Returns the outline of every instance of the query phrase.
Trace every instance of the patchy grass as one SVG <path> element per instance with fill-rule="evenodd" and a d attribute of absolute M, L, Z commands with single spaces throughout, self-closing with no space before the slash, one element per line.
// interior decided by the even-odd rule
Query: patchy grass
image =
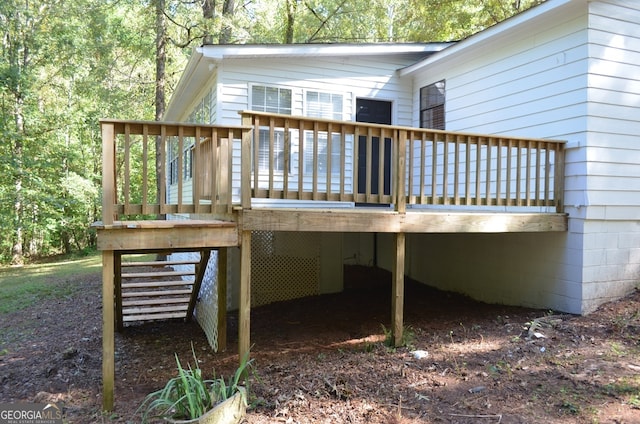
<path fill-rule="evenodd" d="M 76 279 L 85 275 L 94 274 L 100 270 L 101 264 L 101 256 L 97 251 L 87 256 L 80 258 L 71 258 L 53 263 L 38 263 L 18 267 L 14 266 L 0 268 L 0 315 L 18 311 L 30 307 L 43 299 L 58 298 L 69 296 L 74 293 L 76 289 L 75 285 L 68 284 L 71 279 Z"/>

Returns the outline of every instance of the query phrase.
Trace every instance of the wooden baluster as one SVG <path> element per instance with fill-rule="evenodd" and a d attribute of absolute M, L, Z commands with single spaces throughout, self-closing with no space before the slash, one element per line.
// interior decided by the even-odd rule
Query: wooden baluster
<path fill-rule="evenodd" d="M 513 140 L 507 138 L 505 148 L 507 157 L 506 160 L 505 176 L 506 181 L 505 186 L 505 200 L 504 204 L 507 206 L 511 205 L 512 198 L 513 192 L 512 188 L 513 184 L 512 172 L 513 168 L 513 146 L 512 144 Z M 519 163 L 519 158 L 516 158 L 516 163 Z M 517 154 L 517 147 L 516 152 Z"/>
<path fill-rule="evenodd" d="M 476 139 L 476 168 L 475 172 L 476 176 L 475 185 L 475 200 L 474 205 L 482 205 L 481 184 L 481 177 L 482 155 L 482 142 L 483 138 L 480 137 Z"/>
<path fill-rule="evenodd" d="M 124 215 L 130 214 L 130 175 L 131 171 L 130 166 L 130 158 L 131 154 L 130 147 L 131 142 L 130 131 L 130 124 L 125 124 L 124 139 L 124 168 L 123 172 L 124 184 L 122 195 L 123 195 L 124 207 Z"/>
<path fill-rule="evenodd" d="M 438 162 L 438 133 L 432 133 L 432 165 L 431 188 L 431 204 L 438 204 L 437 195 L 438 197 L 437 190 Z"/>
<path fill-rule="evenodd" d="M 534 204 L 539 207 L 540 201 L 541 177 L 541 163 L 543 156 L 542 151 L 548 152 L 548 150 L 542 142 L 536 142 L 535 145 L 536 164 L 535 175 L 535 194 L 533 197 Z M 528 198 L 528 202 L 528 206 L 531 200 Z"/>

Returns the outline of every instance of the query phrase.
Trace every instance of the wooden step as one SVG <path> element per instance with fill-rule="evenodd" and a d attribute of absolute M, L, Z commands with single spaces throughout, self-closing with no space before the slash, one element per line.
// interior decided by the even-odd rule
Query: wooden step
<path fill-rule="evenodd" d="M 123 308 L 123 316 L 131 315 L 144 314 L 157 313 L 178 312 L 182 311 L 186 312 L 189 304 L 174 304 L 176 305 L 157 306 L 137 307 L 127 308 Z"/>
<path fill-rule="evenodd" d="M 154 298 L 150 299 L 134 299 L 123 301 L 122 304 L 123 307 L 130 307 L 150 305 L 160 305 L 182 303 L 189 303 L 191 297 L 187 296 L 168 298 L 163 296 L 163 297 Z"/>
<path fill-rule="evenodd" d="M 123 316 L 123 322 L 133 322 L 142 321 L 157 320 L 170 319 L 181 318 L 185 318 L 185 312 L 171 312 L 169 313 L 155 314 L 133 315 L 129 315 Z"/>
<path fill-rule="evenodd" d="M 136 262 L 122 262 L 121 265 L 123 267 L 163 267 L 177 265 L 194 265 L 199 263 L 199 260 L 189 260 L 179 261 L 158 261 Z"/>
<path fill-rule="evenodd" d="M 174 319 L 186 319 L 193 293 L 193 288 L 200 259 L 180 260 L 147 260 L 152 258 L 137 258 L 132 256 L 120 262 L 120 289 L 119 293 L 120 323 L 129 323 L 143 321 Z M 188 271 L 176 270 L 171 267 L 187 267 Z"/>
<path fill-rule="evenodd" d="M 129 273 L 123 273 L 121 276 L 122 279 L 137 278 L 157 278 L 168 277 L 183 276 L 194 275 L 194 271 L 164 271 L 160 272 L 156 271 L 157 272 L 151 272 Z"/>
<path fill-rule="evenodd" d="M 190 295 L 192 291 L 189 289 L 184 289 L 182 290 L 167 290 L 157 291 L 159 290 L 153 291 L 139 291 L 123 292 L 122 295 L 123 298 L 146 297 L 158 297 L 160 294 L 164 296 L 171 296 Z"/>
<path fill-rule="evenodd" d="M 167 287 L 188 286 L 193 285 L 193 280 L 178 280 L 176 281 L 163 281 L 145 282 L 123 283 L 121 287 L 124 291 L 126 289 L 141 288 L 162 288 Z"/>

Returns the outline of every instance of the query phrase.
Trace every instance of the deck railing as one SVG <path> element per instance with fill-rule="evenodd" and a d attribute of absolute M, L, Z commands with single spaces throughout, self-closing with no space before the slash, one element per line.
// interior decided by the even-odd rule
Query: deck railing
<path fill-rule="evenodd" d="M 347 122 L 255 112 L 242 112 L 243 125 L 253 127 L 253 145 L 243 145 L 243 181 L 250 181 L 251 194 L 246 197 L 278 199 L 342 201 L 370 204 L 394 204 L 396 210 L 404 211 L 407 205 L 486 206 L 537 208 L 561 212 L 564 176 L 564 141 L 471 134 L 353 122 Z"/>
<path fill-rule="evenodd" d="M 198 214 L 229 213 L 233 207 L 231 188 L 232 171 L 231 162 L 233 140 L 239 141 L 248 130 L 237 126 L 220 126 L 131 121 L 101 120 L 103 147 L 103 222 L 107 226 L 120 216 L 169 214 L 174 213 L 194 213 Z"/>
<path fill-rule="evenodd" d="M 242 126 L 226 126 L 107 120 L 101 121 L 103 141 L 103 222 L 107 226 L 120 216 L 184 213 L 197 214 L 229 214 L 236 205 L 251 208 L 251 198 L 346 202 L 391 205 L 401 213 L 410 205 L 435 205 L 469 207 L 521 207 L 561 212 L 564 175 L 564 141 L 470 134 L 253 112 L 242 112 Z"/>

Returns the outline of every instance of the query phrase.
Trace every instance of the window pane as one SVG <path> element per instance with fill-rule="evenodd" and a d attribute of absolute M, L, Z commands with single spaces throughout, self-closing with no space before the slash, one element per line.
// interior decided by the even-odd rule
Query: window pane
<path fill-rule="evenodd" d="M 259 141 L 258 162 L 259 170 L 264 171 L 268 171 L 270 168 L 269 157 L 270 159 L 270 151 L 269 130 L 265 129 L 261 129 L 259 132 Z M 285 168 L 284 133 L 281 131 L 275 131 L 274 134 L 273 153 L 274 171 L 283 172 Z"/>
<path fill-rule="evenodd" d="M 272 113 L 291 114 L 291 101 L 292 97 L 290 89 L 285 89 L 274 87 L 252 86 L 252 110 Z"/>
<path fill-rule="evenodd" d="M 420 91 L 420 127 L 425 128 L 439 129 L 444 130 L 445 128 L 445 81 L 443 80 L 421 88 Z"/>
<path fill-rule="evenodd" d="M 334 119 L 339 120 L 342 118 L 343 106 L 343 95 L 338 94 L 322 92 L 308 91 L 306 95 L 306 112 L 307 116 L 328 119 Z"/>

